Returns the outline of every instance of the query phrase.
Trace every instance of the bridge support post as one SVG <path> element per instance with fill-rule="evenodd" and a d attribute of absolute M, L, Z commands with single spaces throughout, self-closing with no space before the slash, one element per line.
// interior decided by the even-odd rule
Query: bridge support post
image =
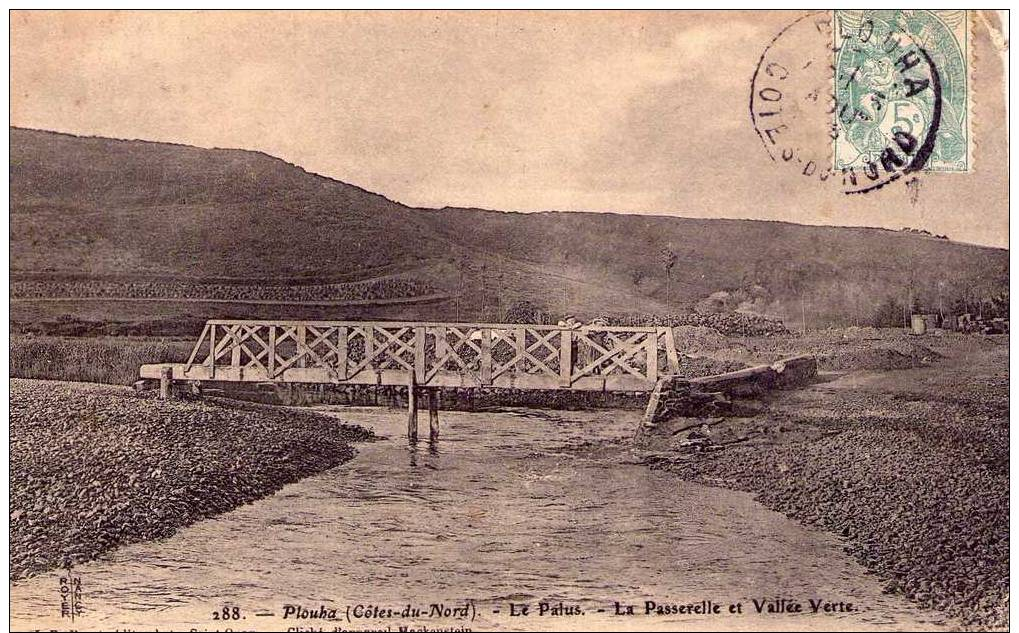
<path fill-rule="evenodd" d="M 173 367 L 162 367 L 160 370 L 160 394 L 159 396 L 161 400 L 169 400 L 172 396 L 172 385 Z"/>
<path fill-rule="evenodd" d="M 437 388 L 428 391 L 429 429 L 430 427 L 430 440 L 434 441 L 438 438 L 439 432 L 439 417 L 438 412 L 440 397 L 440 392 Z"/>
<path fill-rule="evenodd" d="M 408 396 L 407 400 L 408 408 L 408 439 L 411 441 L 416 441 L 418 436 L 418 418 L 417 413 L 418 409 L 417 396 L 417 384 L 415 372 L 413 370 L 409 372 L 408 383 Z"/>

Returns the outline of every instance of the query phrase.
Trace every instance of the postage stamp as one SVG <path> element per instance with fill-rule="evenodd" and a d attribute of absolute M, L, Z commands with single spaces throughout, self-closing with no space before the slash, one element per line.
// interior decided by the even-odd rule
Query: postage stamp
<path fill-rule="evenodd" d="M 933 126 L 937 131 L 931 151 L 920 171 L 932 172 L 968 172 L 972 168 L 969 57 L 969 17 L 966 10 L 836 10 L 834 17 L 834 92 L 837 111 L 837 133 L 833 135 L 833 167 L 837 170 L 863 169 L 868 165 L 881 164 L 881 155 L 897 135 L 918 137 L 917 130 L 928 130 Z M 910 59 L 902 57 L 902 42 L 905 38 L 927 57 L 940 85 L 940 103 L 935 100 L 925 80 L 910 77 L 905 71 Z"/>
<path fill-rule="evenodd" d="M 931 161 L 941 128 L 943 84 L 937 62 L 897 21 L 876 21 L 868 15 L 858 16 L 852 25 L 846 22 L 841 36 L 835 37 L 834 14 L 828 10 L 803 14 L 779 32 L 763 52 L 751 82 L 750 111 L 753 125 L 772 160 L 792 167 L 805 177 L 835 186 L 847 194 L 861 194 L 876 191 L 912 173 L 926 170 Z M 844 67 L 837 66 L 841 55 Z"/>

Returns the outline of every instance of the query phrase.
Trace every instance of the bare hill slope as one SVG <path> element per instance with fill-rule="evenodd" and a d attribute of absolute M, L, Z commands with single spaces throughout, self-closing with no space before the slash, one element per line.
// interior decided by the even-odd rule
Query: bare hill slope
<path fill-rule="evenodd" d="M 463 288 L 462 318 L 491 318 L 512 301 L 527 298 L 555 312 L 607 312 L 745 308 L 795 318 L 810 309 L 812 324 L 870 322 L 912 298 L 922 309 L 991 297 L 1007 288 L 1009 254 L 1005 250 L 974 246 L 917 234 L 865 228 L 814 227 L 775 222 L 583 213 L 510 213 L 472 209 L 415 209 L 258 152 L 199 148 L 173 144 L 80 137 L 11 127 L 10 249 L 12 278 L 212 280 L 258 284 L 300 284 L 349 282 L 396 274 L 451 295 Z M 668 282 L 661 251 L 676 254 Z M 453 318 L 453 301 L 439 309 Z"/>

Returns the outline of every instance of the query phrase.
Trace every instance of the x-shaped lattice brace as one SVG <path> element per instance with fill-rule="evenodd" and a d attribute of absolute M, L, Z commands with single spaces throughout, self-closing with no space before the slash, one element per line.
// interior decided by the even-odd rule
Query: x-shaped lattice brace
<path fill-rule="evenodd" d="M 283 372 L 291 367 L 303 357 L 310 358 L 315 366 L 327 369 L 333 381 L 339 381 L 340 377 L 334 366 L 329 363 L 327 359 L 331 356 L 338 356 L 338 347 L 327 338 L 335 332 L 337 328 L 327 327 L 323 331 L 313 326 L 307 326 L 306 332 L 314 337 L 310 343 L 305 342 L 303 346 L 297 335 L 297 326 L 282 326 L 280 334 L 276 337 L 275 342 L 277 346 L 276 361 L 272 378 L 274 379 Z M 289 358 L 285 358 L 277 352 L 279 343 L 285 342 L 289 338 L 293 339 L 296 344 L 295 354 Z M 323 343 L 329 350 L 323 358 L 314 348 Z"/>
<path fill-rule="evenodd" d="M 410 353 L 413 358 L 415 351 L 411 342 L 403 341 L 401 337 L 412 329 L 405 326 L 393 333 L 386 329 L 367 325 L 364 329 L 358 328 L 351 333 L 351 340 L 356 333 L 362 335 L 365 339 L 367 350 L 368 337 L 372 337 L 373 344 L 371 353 L 366 353 L 364 359 L 351 368 L 351 375 L 355 374 L 372 364 L 374 360 L 384 353 L 386 354 L 386 360 L 391 360 L 411 371 L 415 370 L 413 365 L 402 358 L 403 353 Z M 375 345 L 374 333 L 376 330 L 384 335 L 387 340 L 381 341 L 382 345 Z M 390 346 L 395 344 L 395 350 Z"/>
<path fill-rule="evenodd" d="M 604 347 L 590 338 L 585 333 L 577 332 L 578 342 L 583 341 L 602 354 L 599 357 L 577 371 L 573 377 L 583 376 L 606 361 L 612 362 L 608 369 L 609 373 L 617 367 L 639 378 L 647 380 L 647 377 L 628 365 L 626 361 L 638 352 L 646 349 L 640 343 L 641 338 L 647 337 L 647 333 L 639 332 L 632 335 L 628 340 L 624 341 L 611 332 L 605 333 L 618 346 L 609 348 Z"/>
<path fill-rule="evenodd" d="M 412 359 L 414 358 L 416 353 L 413 345 L 414 341 L 413 337 L 410 342 L 404 341 L 401 337 L 407 332 L 412 330 L 409 328 L 402 328 L 394 334 L 387 330 L 382 328 L 377 329 L 387 338 L 380 349 L 385 352 L 387 356 L 386 360 L 390 360 L 395 362 L 410 371 L 414 371 L 414 366 L 413 361 L 409 362 L 403 358 L 403 354 L 409 353 Z M 396 347 L 391 347 L 394 343 Z"/>
<path fill-rule="evenodd" d="M 443 369 L 448 361 L 452 360 L 465 372 L 469 373 L 481 385 L 481 379 L 477 372 L 470 368 L 461 356 L 460 351 L 465 345 L 473 349 L 477 354 L 481 354 L 480 346 L 476 345 L 470 338 L 469 334 L 457 328 L 449 327 L 446 331 L 453 334 L 458 339 L 451 345 L 448 340 L 444 341 L 445 345 L 441 347 L 444 351 L 441 357 L 437 357 L 430 371 L 426 372 L 426 381 L 431 380 L 439 371 Z M 435 333 L 437 349 L 439 349 L 438 342 L 440 338 L 444 338 L 444 334 L 437 331 Z"/>
<path fill-rule="evenodd" d="M 554 377 L 560 375 L 548 366 L 549 362 L 557 358 L 560 352 L 558 348 L 549 341 L 554 337 L 559 337 L 561 333 L 557 330 L 551 330 L 544 336 L 537 331 L 528 329 L 524 333 L 525 341 L 527 333 L 532 334 L 536 340 L 519 352 L 510 360 L 504 364 L 493 369 L 493 379 L 504 373 L 517 364 L 528 360 L 535 364 L 539 369 Z M 505 341 L 516 349 L 515 345 L 508 339 L 508 330 L 500 334 L 496 329 L 492 331 L 497 336 L 498 340 Z M 531 352 L 542 346 L 549 350 L 549 354 L 541 360 Z M 493 341 L 493 348 L 497 342 Z"/>
<path fill-rule="evenodd" d="M 212 364 L 228 350 L 239 349 L 241 354 L 247 354 L 250 360 L 242 367 L 247 368 L 255 366 L 267 371 L 266 367 L 260 360 L 269 354 L 269 345 L 256 333 L 260 326 L 239 324 L 234 326 L 224 326 L 226 336 L 219 342 L 214 353 Z M 256 342 L 260 345 L 259 353 L 254 355 L 245 343 L 250 339 Z"/>
<path fill-rule="evenodd" d="M 335 370 L 335 363 L 330 363 L 330 359 L 338 359 L 340 355 L 339 346 L 328 338 L 338 331 L 336 327 L 328 327 L 322 330 L 314 326 L 308 326 L 307 330 L 314 338 L 311 343 L 307 344 L 307 353 L 318 365 L 323 366 L 331 370 Z M 324 345 L 328 350 L 324 355 L 320 355 L 315 348 L 320 345 Z"/>

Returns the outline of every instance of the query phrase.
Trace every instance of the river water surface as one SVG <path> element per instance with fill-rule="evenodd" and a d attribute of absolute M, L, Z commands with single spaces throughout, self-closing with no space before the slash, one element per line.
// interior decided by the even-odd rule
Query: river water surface
<path fill-rule="evenodd" d="M 358 445 L 358 456 L 346 464 L 288 486 L 275 495 L 189 527 L 162 541 L 125 546 L 97 561 L 76 567 L 84 613 L 72 623 L 60 617 L 60 572 L 41 575 L 10 586 L 13 628 L 252 630 L 387 630 L 454 627 L 477 630 L 594 629 L 911 629 L 935 627 L 930 617 L 898 598 L 882 594 L 879 581 L 843 553 L 838 540 L 763 508 L 745 494 L 689 483 L 642 465 L 626 445 L 640 414 L 629 411 L 554 412 L 515 410 L 486 413 L 442 412 L 440 440 L 408 444 L 403 411 L 322 406 L 321 410 L 373 429 L 385 439 Z M 718 604 L 723 614 L 644 615 L 647 600 L 663 605 Z M 757 614 L 753 600 L 799 602 L 806 614 Z M 853 612 L 811 614 L 809 599 L 854 604 Z M 467 616 L 429 617 L 428 610 L 440 602 L 443 608 L 466 607 Z M 288 610 L 334 611 L 336 620 L 296 618 Z M 583 613 L 572 616 L 535 615 L 541 603 Z M 391 617 L 354 617 L 375 608 L 394 610 Z M 619 611 L 632 604 L 637 615 L 615 615 Z M 223 610 L 237 620 L 217 621 Z M 742 614 L 728 612 L 741 602 Z M 422 614 L 401 613 L 409 606 Z"/>

